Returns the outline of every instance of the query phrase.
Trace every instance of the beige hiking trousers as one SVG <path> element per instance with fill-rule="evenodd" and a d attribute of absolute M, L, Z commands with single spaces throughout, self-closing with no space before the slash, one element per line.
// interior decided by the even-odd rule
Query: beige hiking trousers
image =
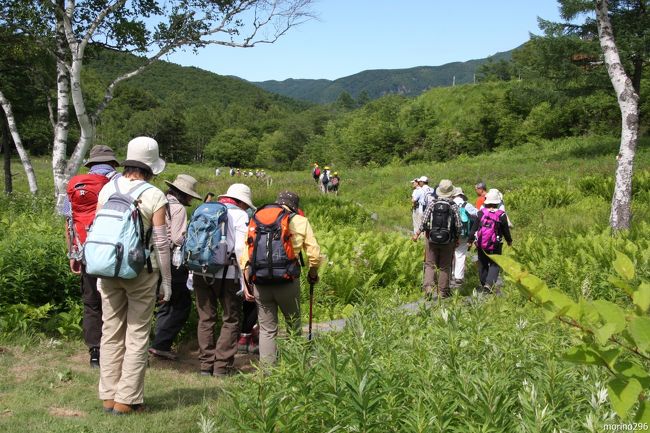
<path fill-rule="evenodd" d="M 103 322 L 101 345 L 100 364 L 99 398 L 103 400 L 112 399 L 121 404 L 142 404 L 144 399 L 144 379 L 148 356 L 147 351 L 152 317 L 155 304 L 156 291 L 159 274 L 156 268 L 152 274 L 145 269 L 133 280 L 106 278 L 101 279 Z"/>
<path fill-rule="evenodd" d="M 259 341 L 260 361 L 263 363 L 272 364 L 276 362 L 277 358 L 277 351 L 276 340 L 278 332 L 278 307 L 282 312 L 288 327 L 288 332 L 294 334 L 299 334 L 301 330 L 300 315 L 300 281 L 297 279 L 290 283 L 260 286 L 254 286 L 254 294 L 258 309 L 258 318 L 260 330 Z"/>

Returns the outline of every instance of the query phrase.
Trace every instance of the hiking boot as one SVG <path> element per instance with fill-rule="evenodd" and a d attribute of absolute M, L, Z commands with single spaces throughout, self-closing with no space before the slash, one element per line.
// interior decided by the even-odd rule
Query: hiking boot
<path fill-rule="evenodd" d="M 248 346 L 248 353 L 253 354 L 259 354 L 259 344 L 251 338 L 250 342 Z"/>
<path fill-rule="evenodd" d="M 241 333 L 237 343 L 238 352 L 241 353 L 247 353 L 249 350 L 249 345 L 252 341 L 251 334 L 245 333 Z"/>
<path fill-rule="evenodd" d="M 89 349 L 90 358 L 89 363 L 91 368 L 99 368 L 100 366 L 100 352 L 99 347 L 93 347 Z"/>
<path fill-rule="evenodd" d="M 136 414 L 145 412 L 146 408 L 144 404 L 131 404 L 133 405 L 119 403 L 115 403 L 111 412 L 116 415 L 121 415 Z"/>
<path fill-rule="evenodd" d="M 109 399 L 107 400 L 103 400 L 103 411 L 107 413 L 111 413 L 113 410 L 115 403 L 113 399 Z"/>
<path fill-rule="evenodd" d="M 206 377 L 208 376 L 212 376 L 213 374 L 213 370 L 209 369 L 211 370 L 200 370 L 200 376 Z"/>
<path fill-rule="evenodd" d="M 152 347 L 151 346 L 148 350 L 149 353 L 157 357 L 158 357 L 174 361 L 178 358 L 177 354 L 171 351 L 168 351 L 156 349 Z"/>
<path fill-rule="evenodd" d="M 235 370 L 231 368 L 225 368 L 223 369 L 215 369 L 213 373 L 212 372 L 212 376 L 217 377 L 225 377 L 232 376 L 235 372 Z"/>

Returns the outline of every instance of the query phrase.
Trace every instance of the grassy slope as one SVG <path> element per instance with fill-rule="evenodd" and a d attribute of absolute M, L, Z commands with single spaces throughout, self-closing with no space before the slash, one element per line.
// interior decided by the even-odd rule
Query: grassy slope
<path fill-rule="evenodd" d="M 146 397 L 153 410 L 151 414 L 136 418 L 116 418 L 103 415 L 96 399 L 97 372 L 86 369 L 87 360 L 81 343 L 77 341 L 58 345 L 42 341 L 5 342 L 0 359 L 0 431 L 67 432 L 129 432 L 199 431 L 196 424 L 202 414 L 212 417 L 218 428 L 232 426 L 225 419 L 225 414 L 234 411 L 231 400 L 225 398 L 224 391 L 242 391 L 251 399 L 257 398 L 254 389 L 248 386 L 246 377 L 205 381 L 198 378 L 193 367 L 182 366 L 177 370 L 160 363 L 153 364 L 146 374 Z M 473 182 L 480 178 L 506 192 L 506 197 L 523 186 L 548 182 L 572 183 L 586 175 L 610 175 L 614 169 L 615 139 L 591 139 L 532 145 L 471 159 L 463 158 L 442 164 L 351 170 L 340 170 L 343 178 L 341 199 L 362 203 L 369 211 L 377 212 L 384 228 L 409 227 L 408 196 L 408 180 L 418 175 L 427 174 L 433 179 L 449 177 L 470 193 Z M 305 197 L 304 207 L 308 213 L 317 205 L 318 199 L 306 171 L 299 173 L 276 173 L 273 187 L 268 189 L 257 182 L 252 184 L 256 202 L 269 201 L 278 190 L 287 188 L 296 190 Z M 607 218 L 607 202 L 589 202 L 589 213 L 572 218 L 572 209 L 583 209 L 583 203 L 548 211 L 567 221 L 561 227 L 563 231 L 595 223 L 605 226 Z M 513 326 L 525 316 L 537 328 L 539 320 L 529 309 L 519 311 L 518 303 L 509 300 L 496 302 L 496 308 L 507 313 L 497 326 Z M 188 169 L 215 192 L 223 192 L 231 179 L 214 180 L 211 167 Z M 409 349 L 399 343 L 405 337 L 398 321 L 380 328 L 376 318 L 367 326 L 386 330 L 402 351 Z M 561 341 L 562 329 L 552 325 L 553 332 L 544 332 L 534 338 L 545 338 L 544 347 L 553 347 Z M 650 156 L 646 143 L 639 152 L 637 167 L 648 167 Z M 161 186 L 164 179 L 171 179 L 186 168 L 173 166 L 155 182 Z M 518 227 L 514 235 L 518 238 L 539 228 L 535 222 Z M 44 176 L 48 168 L 46 161 L 37 161 L 42 188 L 46 189 L 48 184 Z M 529 352 L 530 359 L 538 363 L 547 363 L 548 353 Z M 360 349 L 364 342 L 351 335 L 350 348 Z M 648 221 L 648 209 L 637 209 L 637 217 Z M 589 407 L 583 400 L 576 416 L 584 416 Z M 498 343 L 502 330 L 492 329 L 491 339 Z M 524 212 L 512 212 L 515 222 L 524 220 Z M 440 340 L 441 347 L 446 347 L 459 336 L 450 336 L 450 341 Z M 421 350 L 437 350 L 435 345 Z"/>

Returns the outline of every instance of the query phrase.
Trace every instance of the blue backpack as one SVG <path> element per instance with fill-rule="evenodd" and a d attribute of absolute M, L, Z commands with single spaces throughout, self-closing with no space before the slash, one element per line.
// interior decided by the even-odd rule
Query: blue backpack
<path fill-rule="evenodd" d="M 228 221 L 227 206 L 218 202 L 207 202 L 202 204 L 193 212 L 187 229 L 186 238 L 182 248 L 183 262 L 191 271 L 203 274 L 210 274 L 214 275 L 220 270 L 225 271 L 230 260 L 227 243 L 227 233 Z"/>
<path fill-rule="evenodd" d="M 115 179 L 105 187 L 113 187 L 114 191 L 100 210 L 96 214 L 92 225 L 88 231 L 87 237 L 83 249 L 83 258 L 86 268 L 86 273 L 93 276 L 115 278 L 132 279 L 138 276 L 147 262 L 149 272 L 152 272 L 148 248 L 149 238 L 145 236 L 143 223 L 137 200 L 141 193 L 154 186 L 146 182 L 139 182 L 128 192 L 124 193 L 120 190 L 118 182 L 119 178 Z"/>

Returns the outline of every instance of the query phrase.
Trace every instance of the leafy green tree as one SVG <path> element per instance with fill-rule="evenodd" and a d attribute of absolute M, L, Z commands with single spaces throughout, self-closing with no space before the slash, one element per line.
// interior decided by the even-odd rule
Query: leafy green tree
<path fill-rule="evenodd" d="M 244 129 L 228 128 L 216 134 L 208 144 L 205 149 L 205 158 L 219 165 L 237 167 L 250 167 L 256 162 L 258 147 L 258 142 L 252 134 L 248 130 Z"/>
<path fill-rule="evenodd" d="M 340 93 L 338 99 L 337 97 L 336 105 L 341 108 L 347 110 L 351 110 L 355 108 L 357 104 L 356 103 L 354 99 L 348 92 L 344 91 Z"/>

